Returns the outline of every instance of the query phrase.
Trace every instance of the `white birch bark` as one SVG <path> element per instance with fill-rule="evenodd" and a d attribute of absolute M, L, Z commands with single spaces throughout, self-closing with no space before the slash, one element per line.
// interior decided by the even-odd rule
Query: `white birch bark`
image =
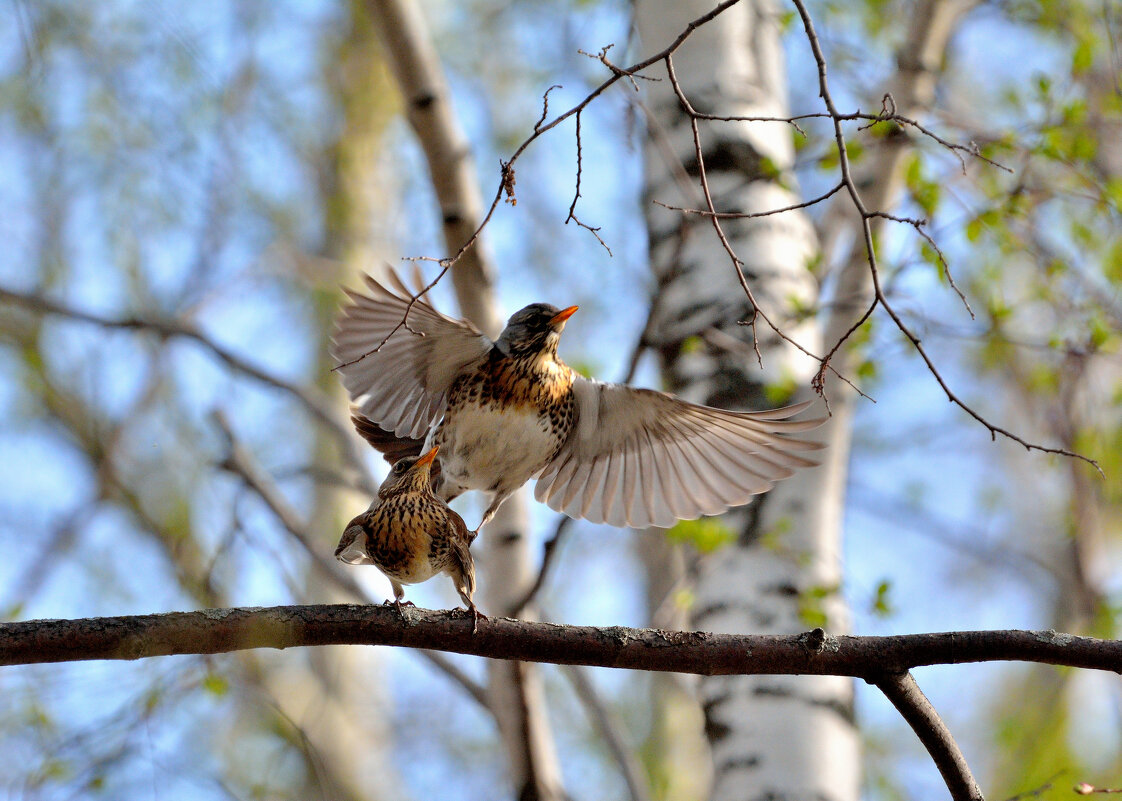
<path fill-rule="evenodd" d="M 705 629 L 792 632 L 806 627 L 797 613 L 806 591 L 835 589 L 841 581 L 841 519 L 852 415 L 853 392 L 836 381 L 828 382 L 834 415 L 818 436 L 829 445 L 821 468 L 799 473 L 751 507 L 727 518 L 741 538 L 730 552 L 722 552 L 702 570 L 695 611 L 696 625 Z M 852 683 L 839 679 L 745 677 L 703 680 L 701 691 L 715 763 L 714 799 L 768 797 L 855 799 L 859 782 L 859 748 L 852 720 Z M 672 385 L 699 400 L 734 402 L 758 393 L 760 382 L 792 377 L 805 386 L 808 367 L 787 344 L 763 337 L 765 368 L 762 378 L 719 353 L 690 351 L 683 359 L 680 342 L 706 325 L 728 326 L 727 317 L 715 313 L 736 291 L 727 257 L 704 221 L 689 221 L 690 238 L 683 247 L 677 241 L 680 222 L 655 207 L 650 212 L 653 269 L 661 276 L 680 269 L 679 291 L 663 297 L 662 354 Z M 722 114 L 786 116 L 785 81 L 773 6 L 766 0 L 738 6 L 688 40 L 675 66 L 698 110 Z M 720 210 L 761 211 L 799 201 L 782 186 L 792 186 L 790 131 L 780 124 L 722 124 L 704 129 L 709 182 L 720 189 Z M 724 226 L 759 299 L 778 323 L 784 323 L 784 301 L 792 297 L 809 306 L 815 299 L 815 288 L 805 264 L 817 245 L 806 217 L 790 214 Z M 974 4 L 968 0 L 922 0 L 914 11 L 908 35 L 898 54 L 899 70 L 887 87 L 903 115 L 917 117 L 933 103 L 935 83 L 950 37 L 962 15 Z M 819 330 L 811 325 L 783 328 L 811 351 L 831 346 L 866 308 L 872 287 L 859 236 L 853 250 L 841 260 L 830 316 Z M 899 167 L 910 140 L 894 136 L 871 156 L 856 176 L 868 208 L 888 210 L 901 188 Z M 639 3 L 639 28 L 649 50 L 669 42 L 688 18 L 705 12 L 704 4 L 681 6 L 675 16 L 662 4 Z M 694 160 L 686 121 L 662 85 L 652 92 L 652 106 L 674 152 L 688 167 Z M 676 204 L 698 207 L 697 200 L 679 195 L 656 148 L 648 146 L 651 196 Z M 839 595 L 828 593 L 822 604 L 831 633 L 844 630 L 848 616 Z M 834 219 L 856 226 L 856 214 L 839 195 Z M 759 158 L 782 177 L 779 183 L 758 174 Z M 842 351 L 833 363 L 844 372 L 848 360 Z"/>
<path fill-rule="evenodd" d="M 665 286 L 653 332 L 670 388 L 694 401 L 741 408 L 768 406 L 763 390 L 768 383 L 790 382 L 806 389 L 815 364 L 760 324 L 757 328 L 764 365 L 761 372 L 751 351 L 751 333 L 736 322 L 750 317 L 750 306 L 710 222 L 648 205 L 652 268 Z M 713 799 L 780 798 L 857 799 L 859 783 L 859 744 L 852 717 L 853 682 L 840 677 L 761 677 L 703 678 L 699 687 L 714 764 Z M 724 516 L 739 540 L 703 562 L 695 595 L 694 624 L 700 629 L 724 632 L 795 632 L 808 628 L 799 616 L 801 600 L 814 589 L 838 587 L 841 579 L 840 526 L 845 456 L 826 452 L 825 467 L 800 472 L 751 506 Z M 675 58 L 676 73 L 696 110 L 716 114 L 786 116 L 786 82 L 775 7 L 767 0 L 741 3 L 692 35 Z M 814 231 L 806 216 L 796 212 L 754 220 L 727 220 L 722 225 L 766 314 L 810 351 L 820 350 L 820 333 L 815 323 L 791 320 L 794 305 L 814 306 L 818 291 L 808 265 L 818 250 Z M 718 210 L 756 212 L 797 203 L 792 172 L 793 148 L 790 128 L 780 123 L 702 123 L 703 146 L 708 178 Z M 696 159 L 689 124 L 665 82 L 648 87 L 653 137 L 647 149 L 649 199 L 695 208 L 701 205 L 697 191 L 683 192 L 663 154 L 669 148 L 696 181 Z M 711 3 L 637 3 L 637 23 L 645 51 L 662 48 Z M 839 596 L 829 593 L 822 603 L 831 633 L 846 629 L 846 612 Z M 700 337 L 701 347 L 682 346 L 690 337 Z"/>

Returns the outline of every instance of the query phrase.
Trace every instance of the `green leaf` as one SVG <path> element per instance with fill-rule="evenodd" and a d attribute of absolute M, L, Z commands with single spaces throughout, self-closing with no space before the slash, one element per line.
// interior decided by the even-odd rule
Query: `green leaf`
<path fill-rule="evenodd" d="M 679 347 L 679 355 L 688 355 L 700 351 L 704 346 L 704 342 L 702 338 L 698 336 L 690 336 L 683 340 Z"/>
<path fill-rule="evenodd" d="M 776 162 L 764 154 L 760 158 L 758 168 L 759 175 L 762 179 L 774 181 L 780 178 L 782 171 Z"/>
<path fill-rule="evenodd" d="M 889 597 L 892 587 L 890 580 L 884 579 L 879 582 L 876 588 L 870 611 L 875 615 L 879 617 L 889 617 L 894 611 L 894 607 Z"/>
<path fill-rule="evenodd" d="M 1103 259 L 1103 274 L 1110 281 L 1114 283 L 1122 283 L 1122 237 L 1118 237 L 1107 249 Z"/>
<path fill-rule="evenodd" d="M 691 609 L 696 601 L 696 595 L 688 589 L 683 588 L 675 592 L 672 597 L 672 601 L 675 608 L 683 610 Z"/>
<path fill-rule="evenodd" d="M 824 627 L 830 622 L 825 605 L 826 600 L 838 593 L 839 589 L 838 585 L 815 585 L 800 592 L 798 602 L 798 617 L 804 625 L 816 627 Z"/>
<path fill-rule="evenodd" d="M 202 684 L 203 689 L 209 693 L 217 697 L 225 696 L 229 690 L 229 682 L 223 677 L 216 674 L 210 673 L 203 679 Z"/>
<path fill-rule="evenodd" d="M 672 542 L 691 545 L 699 552 L 704 554 L 713 552 L 736 541 L 736 534 L 718 517 L 704 517 L 696 520 L 684 520 L 680 521 L 667 531 L 666 535 Z"/>
<path fill-rule="evenodd" d="M 855 370 L 856 376 L 864 382 L 868 382 L 873 380 L 877 377 L 878 371 L 876 362 L 871 359 L 863 359 L 857 366 Z"/>
<path fill-rule="evenodd" d="M 595 373 L 595 368 L 591 362 L 581 360 L 566 360 L 570 367 L 585 378 L 592 378 Z"/>
<path fill-rule="evenodd" d="M 1072 55 L 1072 72 L 1076 75 L 1085 74 L 1093 64 L 1094 54 L 1093 40 L 1089 38 L 1084 38 L 1076 47 Z"/>
<path fill-rule="evenodd" d="M 980 216 L 976 216 L 969 220 L 965 227 L 965 236 L 970 243 L 977 243 L 982 234 L 983 226 Z"/>
<path fill-rule="evenodd" d="M 772 404 L 784 404 L 791 398 L 798 386 L 798 382 L 793 375 L 786 375 L 780 380 L 766 384 L 764 388 L 764 393 L 768 402 Z"/>

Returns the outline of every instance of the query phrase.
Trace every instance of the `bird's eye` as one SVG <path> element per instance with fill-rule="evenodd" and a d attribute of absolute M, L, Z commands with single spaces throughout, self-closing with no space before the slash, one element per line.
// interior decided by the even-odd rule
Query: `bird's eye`
<path fill-rule="evenodd" d="M 393 471 L 397 474 L 401 474 L 405 472 L 408 466 L 405 462 L 399 462 L 392 467 Z"/>

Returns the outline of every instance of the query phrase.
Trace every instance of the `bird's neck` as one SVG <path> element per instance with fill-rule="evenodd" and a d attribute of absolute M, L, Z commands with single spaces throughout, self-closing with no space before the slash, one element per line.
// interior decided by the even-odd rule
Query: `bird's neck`
<path fill-rule="evenodd" d="M 430 474 L 427 473 L 404 477 L 401 481 L 388 487 L 379 488 L 378 494 L 379 498 L 384 501 L 391 498 L 407 494 L 425 494 L 432 495 Z"/>
<path fill-rule="evenodd" d="M 519 344 L 507 342 L 499 342 L 495 354 L 502 361 L 507 361 L 517 364 L 523 371 L 538 373 L 552 373 L 558 368 L 565 370 L 569 369 L 558 356 L 557 352 L 559 337 L 554 335 L 548 337 L 543 341 L 533 343 Z"/>

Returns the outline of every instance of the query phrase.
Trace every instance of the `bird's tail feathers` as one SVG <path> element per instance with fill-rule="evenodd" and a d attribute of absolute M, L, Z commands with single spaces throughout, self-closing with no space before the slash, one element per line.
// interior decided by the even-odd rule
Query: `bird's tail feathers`
<path fill-rule="evenodd" d="M 345 563 L 354 565 L 361 564 L 374 564 L 366 551 L 365 529 L 359 525 L 352 525 L 345 530 L 335 551 L 336 558 Z"/>
<path fill-rule="evenodd" d="M 395 463 L 401 459 L 420 456 L 425 441 L 419 438 L 399 437 L 394 432 L 386 430 L 356 410 L 352 409 L 351 421 L 358 433 L 391 464 Z"/>

